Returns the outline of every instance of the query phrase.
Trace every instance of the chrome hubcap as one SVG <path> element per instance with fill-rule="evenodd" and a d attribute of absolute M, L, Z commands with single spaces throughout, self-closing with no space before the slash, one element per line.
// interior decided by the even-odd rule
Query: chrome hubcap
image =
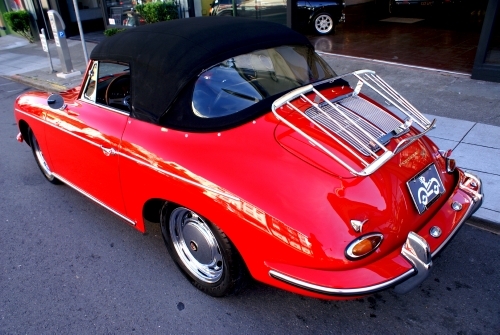
<path fill-rule="evenodd" d="M 330 31 L 331 30 L 333 26 L 331 18 L 327 15 L 321 15 L 316 18 L 315 23 L 316 29 L 320 32 L 326 33 Z"/>
<path fill-rule="evenodd" d="M 216 239 L 212 232 L 204 220 L 195 213 L 185 208 L 179 207 L 174 210 L 171 215 L 169 221 L 169 230 L 173 245 L 181 261 L 189 271 L 197 278 L 207 283 L 215 283 L 221 278 L 223 271 L 223 258 L 220 252 L 220 248 Z"/>
<path fill-rule="evenodd" d="M 42 152 L 34 135 L 32 135 L 32 144 L 34 148 L 36 157 L 40 164 L 45 175 L 50 178 L 52 177 L 52 174 L 50 169 L 43 156 Z"/>

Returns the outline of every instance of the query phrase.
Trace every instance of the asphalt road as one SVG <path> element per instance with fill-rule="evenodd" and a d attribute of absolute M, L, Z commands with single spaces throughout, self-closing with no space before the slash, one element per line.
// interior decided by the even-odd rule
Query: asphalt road
<path fill-rule="evenodd" d="M 148 225 L 149 233 L 144 235 L 67 186 L 55 186 L 44 180 L 27 145 L 16 141 L 17 128 L 12 113 L 13 100 L 28 87 L 0 78 L 0 334 L 84 333 L 165 333 L 242 334 L 349 333 L 415 334 L 428 333 L 453 334 L 500 334 L 500 236 L 465 225 L 435 263 L 431 277 L 418 288 L 406 295 L 396 295 L 391 290 L 353 301 L 325 301 L 299 296 L 255 282 L 239 295 L 220 299 L 206 296 L 190 285 L 180 273 L 168 255 L 157 225 Z"/>

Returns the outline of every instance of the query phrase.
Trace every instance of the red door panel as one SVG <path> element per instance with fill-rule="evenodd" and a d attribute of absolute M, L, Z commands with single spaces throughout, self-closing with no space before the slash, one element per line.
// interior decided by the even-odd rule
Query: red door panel
<path fill-rule="evenodd" d="M 51 110 L 47 116 L 47 121 L 51 126 L 47 133 L 47 140 L 52 162 L 54 166 L 54 171 L 68 181 L 94 197 L 119 213 L 126 214 L 121 193 L 118 168 L 118 155 L 113 154 L 119 150 L 122 134 L 129 116 L 123 112 L 116 111 L 96 105 L 77 100 L 74 104 L 70 105 L 64 110 Z"/>

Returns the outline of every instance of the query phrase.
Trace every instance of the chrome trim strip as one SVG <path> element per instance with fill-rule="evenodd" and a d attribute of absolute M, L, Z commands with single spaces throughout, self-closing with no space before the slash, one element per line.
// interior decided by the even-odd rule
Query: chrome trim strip
<path fill-rule="evenodd" d="M 215 193 L 232 199 L 236 201 L 240 201 L 240 198 L 234 196 L 227 193 L 222 192 L 210 187 L 201 184 L 190 180 L 172 173 L 152 165 L 144 162 L 121 152 L 117 152 L 116 154 L 120 155 L 133 161 L 144 166 L 161 173 L 183 181 L 187 183 L 207 190 Z"/>
<path fill-rule="evenodd" d="M 125 216 L 108 206 L 103 203 L 96 198 L 86 192 L 68 181 L 59 175 L 55 173 L 53 173 L 54 176 L 72 188 L 88 198 L 93 201 L 105 208 L 122 219 L 126 221 L 130 224 L 134 226 L 136 225 L 136 222 Z"/>
<path fill-rule="evenodd" d="M 334 288 L 317 285 L 300 280 L 281 273 L 271 269 L 268 274 L 273 278 L 303 289 L 327 295 L 338 296 L 356 296 L 369 294 L 389 288 L 415 274 L 415 269 L 412 268 L 401 275 L 388 281 L 378 284 L 370 286 L 358 288 L 344 289 Z"/>
<path fill-rule="evenodd" d="M 217 190 L 212 188 L 190 180 L 167 171 L 158 168 L 148 163 L 141 161 L 122 152 L 116 152 L 115 150 L 115 154 L 122 156 L 136 162 L 137 163 L 143 165 L 163 174 L 176 178 L 190 184 L 210 191 L 223 196 L 227 197 L 236 201 L 240 201 L 240 198 Z M 82 140 L 99 148 L 101 148 L 101 146 L 78 135 L 77 135 L 59 127 L 55 128 L 65 132 Z M 16 108 L 16 111 L 33 118 L 53 127 L 55 127 L 55 125 L 43 119 L 37 118 L 27 113 Z"/>
<path fill-rule="evenodd" d="M 459 188 L 468 194 L 472 199 L 472 203 L 467 210 L 461 221 L 457 225 L 454 229 L 443 242 L 430 256 L 435 257 L 443 247 L 445 247 L 458 231 L 460 228 L 472 215 L 481 205 L 483 199 L 482 184 L 481 180 L 476 176 L 470 173 L 464 172 L 464 175 L 470 178 L 472 178 L 476 181 L 478 185 L 477 198 L 475 198 L 473 194 L 468 193 L 467 191 L 472 192 L 474 190 L 467 189 L 460 181 Z"/>
<path fill-rule="evenodd" d="M 20 113 L 30 117 L 36 120 L 40 121 L 44 123 L 49 124 L 45 119 L 39 118 L 33 115 L 27 113 L 17 108 L 15 108 L 15 112 L 16 111 Z"/>
<path fill-rule="evenodd" d="M 32 115 L 18 109 L 15 110 L 23 114 L 31 117 L 35 119 L 53 127 L 68 134 L 78 138 L 88 143 L 97 147 L 100 147 L 100 145 L 96 144 L 96 143 L 89 140 L 65 129 L 60 127 L 57 127 L 55 124 L 48 121 L 47 120 L 38 118 Z"/>
<path fill-rule="evenodd" d="M 53 126 L 57 129 L 68 134 L 73 136 L 87 143 L 100 148 L 101 146 L 96 143 L 85 138 L 73 132 L 71 132 L 61 127 L 55 127 L 54 124 L 50 123 L 51 122 L 46 121 L 46 123 Z"/>

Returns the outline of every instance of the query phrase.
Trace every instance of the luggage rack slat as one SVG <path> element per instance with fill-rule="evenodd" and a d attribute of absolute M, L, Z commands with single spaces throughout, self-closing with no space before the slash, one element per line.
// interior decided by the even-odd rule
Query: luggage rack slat
<path fill-rule="evenodd" d="M 352 73 L 301 87 L 282 96 L 273 103 L 272 110 L 277 119 L 287 125 L 344 167 L 352 174 L 356 176 L 367 176 L 374 172 L 399 152 L 432 129 L 435 125 L 435 119 L 432 123 L 396 91 L 372 71 L 368 70 L 361 70 Z M 351 166 L 297 126 L 279 114 L 277 110 L 285 105 L 304 117 L 330 138 L 351 154 L 364 167 L 361 171 L 358 167 Z M 345 78 L 352 75 L 359 80 L 352 94 L 330 101 L 313 87 L 326 83 L 332 83 L 336 80 Z M 403 123 L 379 107 L 358 96 L 363 84 L 370 88 L 380 96 L 388 101 L 410 118 Z M 425 130 L 417 135 L 406 138 L 399 142 L 394 151 L 390 151 L 382 142 L 407 132 L 412 122 L 416 123 Z M 303 111 L 296 107 L 292 101 L 299 98 L 311 106 Z M 373 161 L 369 163 L 357 153 L 372 157 Z M 315 93 L 316 97 L 313 102 L 305 94 Z M 378 150 L 382 150 L 382 154 L 377 154 Z"/>
<path fill-rule="evenodd" d="M 392 104 L 409 117 L 421 127 L 425 129 L 430 125 L 430 121 L 426 118 L 412 105 L 403 97 L 374 72 L 367 70 L 362 70 L 351 73 L 355 76 L 365 84 Z M 381 92 L 370 83 L 369 84 L 369 80 L 373 82 L 377 86 L 388 95 L 390 96 L 390 98 Z"/>
<path fill-rule="evenodd" d="M 319 113 L 315 107 L 311 107 L 304 111 L 306 114 L 323 125 L 328 129 L 341 137 L 354 147 L 364 155 L 376 158 L 374 154 L 378 150 L 378 147 L 366 148 L 365 143 L 369 143 L 370 139 L 346 120 L 335 110 L 325 103 L 325 106 L 320 106 L 329 117 L 326 117 L 323 113 Z M 382 130 L 374 126 L 357 114 L 341 105 L 337 105 L 342 111 L 350 116 L 353 121 L 357 123 L 374 137 L 379 138 L 385 134 Z M 338 123 L 342 124 L 343 127 L 339 127 Z M 336 122 L 331 121 L 333 118 Z"/>
<path fill-rule="evenodd" d="M 343 143 L 337 138 L 330 133 L 329 131 L 325 130 L 323 126 L 308 116 L 288 101 L 283 102 L 305 117 L 316 126 L 321 130 L 328 136 L 334 140 L 361 161 L 363 165 L 367 166 L 370 165 L 348 146 Z M 278 119 L 283 122 L 303 136 L 307 139 L 312 143 L 322 149 L 323 151 L 336 160 L 349 170 L 351 173 L 355 173 L 356 171 L 323 146 L 310 136 L 298 128 L 286 119 L 279 116 Z M 273 103 L 273 111 L 276 115 L 275 109 Z M 290 92 L 293 93 L 294 91 Z"/>
<path fill-rule="evenodd" d="M 301 97 L 308 102 L 314 107 L 321 113 L 329 119 L 339 125 L 342 129 L 346 131 L 347 135 L 368 151 L 369 155 L 375 158 L 378 158 L 378 155 L 365 144 L 361 140 L 358 136 L 349 131 L 344 127 L 336 120 L 335 120 L 322 109 L 319 106 L 319 105 L 313 102 L 304 95 Z M 329 104 L 331 108 L 335 109 L 338 112 L 344 117 L 346 121 L 347 121 L 353 125 L 366 136 L 377 144 L 380 144 L 377 139 L 370 134 L 362 128 L 355 122 L 343 111 L 342 111 L 335 105 L 322 95 L 316 89 L 312 88 L 312 92 L 313 92 L 325 102 Z M 306 115 L 302 111 L 301 114 Z"/>
<path fill-rule="evenodd" d="M 375 105 L 371 102 L 365 99 L 361 98 L 357 96 L 350 96 L 337 102 L 340 105 L 353 111 L 356 111 L 356 113 L 370 122 L 380 129 L 385 132 L 389 132 L 393 130 L 402 125 L 402 122 L 391 115 L 387 114 L 379 107 Z"/>

